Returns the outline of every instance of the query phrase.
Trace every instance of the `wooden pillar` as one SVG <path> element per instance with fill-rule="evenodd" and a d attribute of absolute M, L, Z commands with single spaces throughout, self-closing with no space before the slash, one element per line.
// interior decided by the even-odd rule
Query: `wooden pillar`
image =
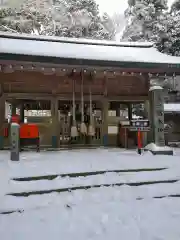
<path fill-rule="evenodd" d="M 14 101 L 12 104 L 11 102 L 11 116 L 16 115 L 16 111 L 17 105 Z"/>
<path fill-rule="evenodd" d="M 120 103 L 118 103 L 118 106 L 116 108 L 116 117 L 120 117 Z"/>
<path fill-rule="evenodd" d="M 52 148 L 58 148 L 59 146 L 60 138 L 59 125 L 58 108 L 58 99 L 56 98 L 52 98 L 51 101 L 51 109 L 52 125 Z"/>
<path fill-rule="evenodd" d="M 20 122 L 23 123 L 24 123 L 24 102 L 22 102 L 19 107 L 20 107 Z"/>
<path fill-rule="evenodd" d="M 102 145 L 104 146 L 108 146 L 108 114 L 109 106 L 109 102 L 107 98 L 104 98 L 102 102 Z"/>
<path fill-rule="evenodd" d="M 132 104 L 130 103 L 128 103 L 128 117 L 129 121 L 132 120 Z"/>
<path fill-rule="evenodd" d="M 2 95 L 0 98 L 0 149 L 3 149 L 4 145 L 4 130 L 5 114 L 5 97 Z"/>

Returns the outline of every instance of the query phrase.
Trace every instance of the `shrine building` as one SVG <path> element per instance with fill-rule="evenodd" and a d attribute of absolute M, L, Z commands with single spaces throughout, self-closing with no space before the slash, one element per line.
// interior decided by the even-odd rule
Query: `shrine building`
<path fill-rule="evenodd" d="M 180 58 L 166 55 L 158 52 L 152 43 L 129 43 L 80 39 L 64 38 L 41 36 L 36 36 L 21 34 L 13 34 L 1 32 L 0 35 L 0 148 L 2 149 L 9 146 L 9 137 L 4 135 L 4 128 L 8 125 L 8 121 L 5 116 L 5 103 L 11 104 L 11 114 L 19 114 L 21 123 L 25 122 L 33 122 L 38 125 L 40 133 L 40 145 L 49 147 L 58 148 L 65 146 L 75 145 L 118 146 L 125 146 L 123 131 L 120 131 L 119 125 L 133 118 L 133 106 L 136 104 L 144 104 L 147 111 L 147 118 L 151 118 L 149 114 L 151 108 L 149 91 L 152 80 L 172 76 L 180 75 Z M 126 137 L 127 143 L 130 146 L 136 145 L 135 133 L 131 132 Z M 41 112 L 41 116 L 31 114 L 34 110 Z"/>

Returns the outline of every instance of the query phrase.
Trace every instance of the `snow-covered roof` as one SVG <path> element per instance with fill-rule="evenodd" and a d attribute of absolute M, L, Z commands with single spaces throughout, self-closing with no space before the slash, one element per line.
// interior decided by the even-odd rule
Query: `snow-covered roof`
<path fill-rule="evenodd" d="M 175 112 L 180 113 L 180 103 L 167 103 L 165 104 L 164 105 L 164 111 L 167 112 Z"/>
<path fill-rule="evenodd" d="M 57 42 L 74 43 L 81 44 L 85 44 L 100 45 L 122 47 L 122 46 L 127 47 L 151 47 L 155 44 L 151 42 L 121 42 L 105 40 L 99 40 L 80 38 L 69 38 L 65 37 L 49 36 L 38 35 L 22 34 L 9 33 L 5 32 L 0 32 L 0 37 L 24 39 L 37 40 L 41 40 L 39 41 L 45 40 L 43 41 Z"/>
<path fill-rule="evenodd" d="M 166 55 L 159 52 L 153 47 L 152 43 L 117 43 L 109 41 L 99 41 L 82 39 L 62 38 L 32 36 L 1 33 L 0 36 L 0 54 L 13 54 L 35 56 L 49 57 L 53 57 L 63 59 L 71 59 L 82 60 L 101 61 L 105 62 L 105 61 L 117 63 L 124 63 L 128 62 L 135 63 L 153 63 L 175 65 L 176 68 L 180 68 L 180 57 L 175 57 Z"/>

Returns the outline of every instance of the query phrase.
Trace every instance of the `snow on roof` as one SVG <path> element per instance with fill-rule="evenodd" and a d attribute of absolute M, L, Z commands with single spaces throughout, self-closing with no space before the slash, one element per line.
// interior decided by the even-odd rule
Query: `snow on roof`
<path fill-rule="evenodd" d="M 124 47 L 151 47 L 155 44 L 151 42 L 121 42 L 106 40 L 99 40 L 80 38 L 70 38 L 64 37 L 48 36 L 38 35 L 20 34 L 10 33 L 4 32 L 0 32 L 0 38 L 4 37 L 6 38 L 30 40 L 36 40 L 43 41 L 41 40 L 52 42 L 58 42 L 71 43 L 82 44 L 101 45 L 109 46 Z"/>
<path fill-rule="evenodd" d="M 159 52 L 149 43 L 145 43 L 138 46 L 133 45 L 129 44 L 127 45 L 123 45 L 108 41 L 103 42 L 92 40 L 93 41 L 88 40 L 61 38 L 39 37 L 35 37 L 24 35 L 7 34 L 3 33 L 4 34 L 0 34 L 0 53 L 14 54 L 36 56 L 53 57 L 71 59 L 91 60 L 102 61 L 123 62 L 146 63 L 174 64 L 180 64 L 180 57 L 174 57 L 163 54 Z"/>
<path fill-rule="evenodd" d="M 154 85 L 156 86 L 151 86 L 149 90 L 150 91 L 157 90 L 161 90 L 164 89 L 160 86 L 158 86 Z"/>
<path fill-rule="evenodd" d="M 167 112 L 180 112 L 180 103 L 168 103 L 164 104 L 164 111 Z"/>

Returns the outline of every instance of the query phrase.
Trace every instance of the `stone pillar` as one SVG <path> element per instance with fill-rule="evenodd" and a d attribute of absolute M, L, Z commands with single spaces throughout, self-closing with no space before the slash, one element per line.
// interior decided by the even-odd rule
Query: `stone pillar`
<path fill-rule="evenodd" d="M 150 110 L 151 119 L 150 117 L 151 128 L 152 140 L 152 144 L 148 145 L 146 145 L 150 147 L 149 151 L 150 150 L 153 154 L 160 154 L 171 155 L 174 153 L 173 152 L 170 148 L 166 147 L 165 148 L 164 129 L 164 102 L 163 89 L 162 87 L 158 85 L 153 85 L 155 86 L 151 86 L 149 91 L 150 93 L 150 106 L 151 112 Z"/>
<path fill-rule="evenodd" d="M 108 146 L 108 114 L 109 106 L 109 102 L 107 98 L 104 98 L 102 104 L 102 145 L 104 146 Z"/>
<path fill-rule="evenodd" d="M 2 95 L 0 98 L 0 149 L 3 149 L 4 145 L 4 130 L 5 114 L 5 97 Z"/>
<path fill-rule="evenodd" d="M 51 101 L 51 109 L 52 125 L 52 148 L 57 148 L 59 147 L 60 137 L 59 126 L 60 122 L 59 124 L 58 109 L 58 99 L 56 98 L 52 98 Z"/>
<path fill-rule="evenodd" d="M 153 142 L 158 146 L 165 146 L 164 135 L 164 103 L 162 87 L 158 86 L 153 86 L 150 88 L 150 92 L 152 108 L 151 110 L 152 112 L 152 121 L 151 119 L 152 127 L 152 132 Z"/>

